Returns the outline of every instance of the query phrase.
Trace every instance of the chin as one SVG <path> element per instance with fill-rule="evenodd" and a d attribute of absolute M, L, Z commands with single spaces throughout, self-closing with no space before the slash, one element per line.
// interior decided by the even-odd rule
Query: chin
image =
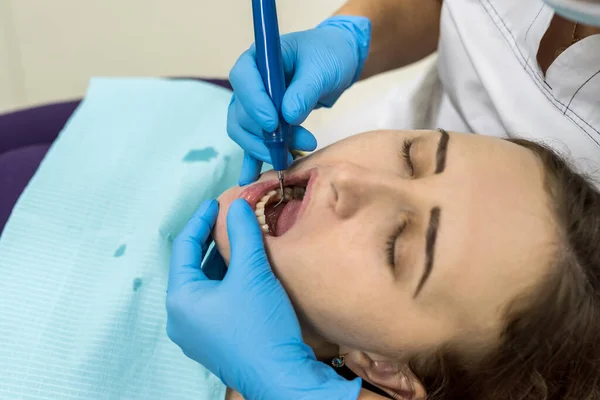
<path fill-rule="evenodd" d="M 279 188 L 279 184 L 275 173 L 271 171 L 262 175 L 256 183 L 245 187 L 234 187 L 226 191 L 218 198 L 219 206 L 218 218 L 213 231 L 213 237 L 218 249 L 227 264 L 230 259 L 230 245 L 227 232 L 227 213 L 232 202 L 238 198 L 244 198 L 255 212 L 258 224 L 265 238 L 265 245 L 268 253 L 270 248 L 287 234 L 305 211 L 309 202 L 312 183 L 316 180 L 316 170 L 309 170 L 286 176 L 286 185 L 283 194 Z"/>

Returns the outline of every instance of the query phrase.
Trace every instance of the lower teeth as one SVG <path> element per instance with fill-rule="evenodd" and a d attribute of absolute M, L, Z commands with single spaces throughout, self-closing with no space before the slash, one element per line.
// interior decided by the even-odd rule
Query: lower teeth
<path fill-rule="evenodd" d="M 301 200 L 304 196 L 305 192 L 305 188 L 301 187 L 286 187 L 282 194 L 281 189 L 273 190 L 268 193 L 257 203 L 255 212 L 262 231 L 266 234 L 270 233 L 270 229 L 266 222 L 265 207 L 269 204 L 281 201 L 283 195 L 283 203 L 296 199 Z"/>

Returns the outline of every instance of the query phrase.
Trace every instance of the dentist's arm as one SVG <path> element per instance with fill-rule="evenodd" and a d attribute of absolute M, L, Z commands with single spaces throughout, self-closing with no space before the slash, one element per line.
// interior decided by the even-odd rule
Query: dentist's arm
<path fill-rule="evenodd" d="M 424 58 L 437 50 L 442 0 L 349 0 L 335 15 L 349 15 L 366 17 L 370 19 L 372 27 L 370 51 L 361 76 L 362 79 L 408 65 Z"/>

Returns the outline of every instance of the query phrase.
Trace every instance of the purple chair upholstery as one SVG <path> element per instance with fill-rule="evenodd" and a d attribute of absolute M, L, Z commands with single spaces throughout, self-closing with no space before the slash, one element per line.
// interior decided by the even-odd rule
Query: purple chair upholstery
<path fill-rule="evenodd" d="M 49 148 L 79 104 L 80 100 L 65 102 L 36 107 L 0 115 L 0 233 L 2 232 L 8 218 L 17 200 L 34 174 Z M 226 88 L 231 89 L 229 82 L 225 80 L 211 79 L 198 79 Z"/>

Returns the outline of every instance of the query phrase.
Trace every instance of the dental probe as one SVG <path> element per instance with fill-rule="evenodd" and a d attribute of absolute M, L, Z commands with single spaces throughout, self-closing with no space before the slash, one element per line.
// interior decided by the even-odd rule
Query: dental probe
<path fill-rule="evenodd" d="M 282 193 L 282 198 L 278 205 L 283 201 L 284 181 L 284 171 L 288 165 L 289 141 L 291 134 L 291 128 L 282 116 L 281 109 L 283 97 L 286 89 L 285 78 L 282 58 L 276 6 L 275 0 L 252 0 L 252 4 L 255 40 L 257 65 L 267 91 L 277 111 L 279 118 L 279 124 L 275 132 L 264 132 L 264 142 L 269 152 L 274 170 L 276 171 Z"/>

